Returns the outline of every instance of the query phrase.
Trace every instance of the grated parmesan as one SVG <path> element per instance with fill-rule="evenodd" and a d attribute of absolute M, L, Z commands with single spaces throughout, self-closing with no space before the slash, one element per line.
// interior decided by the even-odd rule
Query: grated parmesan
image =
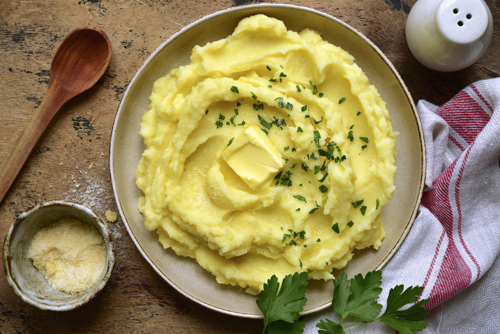
<path fill-rule="evenodd" d="M 101 276 L 104 270 L 106 253 L 102 236 L 96 229 L 73 218 L 64 218 L 36 232 L 27 256 L 32 259 L 35 267 L 45 275 L 50 285 L 55 289 L 72 294 L 85 290 L 94 284 Z"/>

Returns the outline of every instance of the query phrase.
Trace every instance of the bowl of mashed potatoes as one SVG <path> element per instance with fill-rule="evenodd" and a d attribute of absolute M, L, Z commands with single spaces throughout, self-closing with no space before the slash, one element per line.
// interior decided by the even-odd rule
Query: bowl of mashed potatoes
<path fill-rule="evenodd" d="M 184 295 L 205 306 L 224 313 L 247 317 L 262 317 L 255 301 L 265 282 L 273 275 L 280 277 L 306 270 L 310 272 L 305 314 L 327 307 L 331 301 L 332 277 L 342 271 L 352 275 L 382 268 L 396 251 L 408 232 L 416 215 L 423 187 L 425 161 L 421 126 L 410 96 L 396 70 L 372 43 L 346 24 L 330 16 L 307 8 L 285 5 L 257 5 L 236 8 L 213 14 L 186 27 L 159 47 L 138 72 L 127 89 L 115 121 L 111 150 L 113 185 L 120 213 L 133 240 L 144 257 L 163 278 Z"/>

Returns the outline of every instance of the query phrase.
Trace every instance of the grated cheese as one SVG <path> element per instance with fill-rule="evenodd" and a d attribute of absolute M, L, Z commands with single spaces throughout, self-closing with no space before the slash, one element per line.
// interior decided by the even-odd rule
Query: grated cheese
<path fill-rule="evenodd" d="M 45 275 L 50 285 L 55 289 L 72 294 L 85 290 L 94 284 L 101 276 L 104 270 L 106 253 L 102 236 L 96 229 L 73 218 L 63 218 L 37 232 L 30 247 L 28 257 L 32 259 L 35 267 Z"/>

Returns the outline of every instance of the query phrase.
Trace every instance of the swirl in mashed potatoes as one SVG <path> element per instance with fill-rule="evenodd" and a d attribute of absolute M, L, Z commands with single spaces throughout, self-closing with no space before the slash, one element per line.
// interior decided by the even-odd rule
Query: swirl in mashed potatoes
<path fill-rule="evenodd" d="M 395 137 L 386 107 L 377 90 L 347 52 L 323 40 L 317 32 L 307 29 L 299 33 L 287 30 L 283 22 L 263 15 L 244 18 L 228 38 L 193 48 L 189 65 L 179 67 L 154 83 L 149 106 L 143 116 L 140 133 L 147 147 L 136 170 L 137 185 L 143 193 L 138 206 L 148 230 L 157 231 L 161 244 L 179 255 L 193 258 L 221 283 L 241 286 L 249 293 L 258 293 L 273 274 L 281 278 L 290 273 L 308 270 L 310 279 L 332 279 L 332 268 L 342 269 L 353 256 L 353 250 L 372 246 L 378 249 L 385 234 L 380 211 L 393 195 L 395 171 Z"/>

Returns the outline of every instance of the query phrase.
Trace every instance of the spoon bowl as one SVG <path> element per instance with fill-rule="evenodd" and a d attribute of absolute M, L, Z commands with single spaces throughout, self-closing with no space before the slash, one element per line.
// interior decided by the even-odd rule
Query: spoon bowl
<path fill-rule="evenodd" d="M 57 50 L 51 65 L 51 77 L 49 82 L 49 86 L 53 83 L 66 90 L 78 94 L 92 87 L 104 73 L 110 61 L 111 55 L 111 46 L 110 41 L 106 34 L 100 29 L 92 27 L 83 27 L 74 30 L 65 38 Z"/>
<path fill-rule="evenodd" d="M 48 90 L 44 100 L 33 116 L 28 125 L 17 141 L 14 149 L 7 160 L 3 164 L 3 168 L 0 174 L 0 205 L 5 196 L 45 130 L 52 119 L 64 104 L 72 98 L 93 86 L 104 73 L 110 61 L 112 52 L 109 38 L 100 28 L 85 26 L 74 30 L 65 38 L 57 50 L 52 61 Z"/>

